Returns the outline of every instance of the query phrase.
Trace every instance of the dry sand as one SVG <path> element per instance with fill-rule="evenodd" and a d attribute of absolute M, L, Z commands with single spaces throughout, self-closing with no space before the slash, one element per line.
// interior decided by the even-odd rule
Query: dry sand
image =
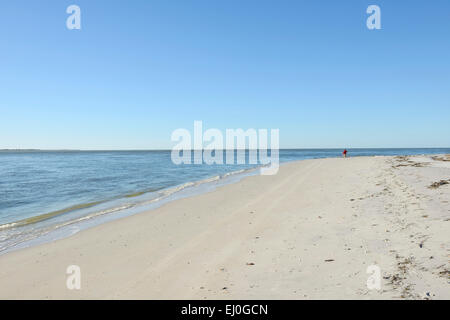
<path fill-rule="evenodd" d="M 450 184 L 444 184 L 450 177 L 450 162 L 444 157 L 410 157 L 370 157 L 308 160 L 283 165 L 276 176 L 254 176 L 205 194 L 172 202 L 158 209 L 98 226 L 65 239 L 0 256 L 0 298 L 15 299 L 223 299 L 450 299 L 449 269 Z M 66 267 L 77 264 L 81 269 L 81 290 L 68 290 L 66 286 Z M 366 284 L 369 275 L 366 271 L 369 265 L 377 265 L 381 271 L 381 290 L 369 289 Z M 433 182 L 445 181 L 429 189 Z"/>

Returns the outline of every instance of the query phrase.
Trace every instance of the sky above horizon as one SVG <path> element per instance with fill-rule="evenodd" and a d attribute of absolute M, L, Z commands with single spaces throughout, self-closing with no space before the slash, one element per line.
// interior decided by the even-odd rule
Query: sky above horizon
<path fill-rule="evenodd" d="M 232 0 L 146 1 L 60 0 L 30 1 L 1 1 L 0 10 L 0 149 L 169 149 L 177 143 L 171 141 L 171 133 L 179 127 L 193 131 L 194 120 L 202 120 L 204 129 L 279 129 L 281 148 L 434 147 L 450 147 L 450 0 L 437 0 L 428 5 L 423 1 L 300 1 Z M 68 30 L 66 8 L 73 3 L 81 7 L 81 30 Z M 381 8 L 381 30 L 368 30 L 366 8 L 373 3 Z"/>

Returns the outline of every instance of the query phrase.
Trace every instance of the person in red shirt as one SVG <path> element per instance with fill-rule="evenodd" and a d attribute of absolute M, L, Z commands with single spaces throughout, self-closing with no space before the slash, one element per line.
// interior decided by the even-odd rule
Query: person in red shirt
<path fill-rule="evenodd" d="M 342 153 L 344 158 L 346 158 L 347 154 L 347 150 L 345 148 L 344 151 Z"/>

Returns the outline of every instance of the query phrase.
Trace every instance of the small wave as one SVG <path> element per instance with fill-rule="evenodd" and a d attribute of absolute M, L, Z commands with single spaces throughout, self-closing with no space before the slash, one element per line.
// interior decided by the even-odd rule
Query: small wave
<path fill-rule="evenodd" d="M 36 223 L 39 222 L 50 219 L 57 216 L 76 210 L 88 208 L 106 202 L 104 201 L 97 201 L 81 204 L 76 205 L 59 210 L 27 218 L 13 222 L 0 225 L 0 230 L 8 229 L 14 227 L 18 227 Z"/>
<path fill-rule="evenodd" d="M 247 172 L 249 172 L 255 170 L 255 168 L 250 168 L 252 169 L 243 169 L 235 171 L 230 172 L 223 175 L 222 177 L 226 177 L 242 173 Z"/>
<path fill-rule="evenodd" d="M 154 188 L 152 189 L 148 189 L 146 190 L 133 193 L 124 195 L 123 197 L 126 198 L 132 198 L 140 196 L 151 192 L 155 192 L 160 190 L 163 188 Z M 118 198 L 120 198 L 119 196 Z"/>
<path fill-rule="evenodd" d="M 192 182 L 188 182 L 181 185 L 174 187 L 166 189 L 163 191 L 162 192 L 163 195 L 167 196 L 180 191 L 186 188 L 193 186 L 196 183 Z"/>

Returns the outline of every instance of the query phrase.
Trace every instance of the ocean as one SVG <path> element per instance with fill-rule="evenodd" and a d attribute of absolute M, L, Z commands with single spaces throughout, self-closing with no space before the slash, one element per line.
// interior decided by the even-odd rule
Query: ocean
<path fill-rule="evenodd" d="M 69 236 L 81 230 L 109 221 L 154 208 L 173 200 L 213 190 L 221 185 L 236 182 L 246 176 L 258 173 L 259 164 L 248 164 L 248 156 L 245 164 L 208 165 L 204 164 L 185 164 L 177 165 L 172 162 L 170 149 L 161 151 L 0 151 L 0 254 L 13 250 Z M 340 157 L 342 149 L 286 149 L 279 152 L 280 163 L 315 158 Z M 450 148 L 418 149 L 348 149 L 350 156 L 437 154 L 450 153 Z"/>

